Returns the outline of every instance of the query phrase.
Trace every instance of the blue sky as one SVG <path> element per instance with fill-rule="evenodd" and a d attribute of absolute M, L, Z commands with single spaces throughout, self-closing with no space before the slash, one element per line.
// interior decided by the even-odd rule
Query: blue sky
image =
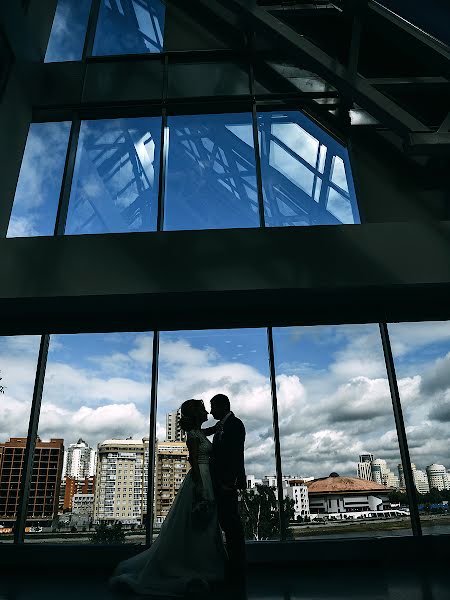
<path fill-rule="evenodd" d="M 274 329 L 283 472 L 292 475 L 321 477 L 333 471 L 354 476 L 359 453 L 370 452 L 387 460 L 391 469 L 396 470 L 399 454 L 386 375 L 377 325 L 352 325 L 279 328 Z M 42 438 L 63 437 L 66 445 L 82 437 L 93 446 L 107 438 L 148 435 L 152 335 L 147 333 L 52 335 L 39 430 Z M 248 473 L 260 476 L 274 472 L 272 425 L 266 331 L 262 329 L 236 330 L 162 332 L 160 344 L 157 433 L 161 440 L 165 434 L 165 414 L 189 398 L 203 398 L 207 403 L 214 393 L 223 392 L 230 396 L 233 410 L 243 419 L 247 429 L 246 462 Z M 391 325 L 391 335 L 412 458 L 419 469 L 436 461 L 450 468 L 450 452 L 448 446 L 450 411 L 450 322 Z M 7 393 L 0 398 L 0 439 L 26 434 L 39 341 L 36 336 L 0 337 L 0 367 Z"/>

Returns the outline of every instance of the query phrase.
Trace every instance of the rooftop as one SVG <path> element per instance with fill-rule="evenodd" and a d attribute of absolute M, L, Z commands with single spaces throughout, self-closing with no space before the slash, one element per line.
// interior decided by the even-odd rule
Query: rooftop
<path fill-rule="evenodd" d="M 376 482 L 349 476 L 340 476 L 336 473 L 332 473 L 328 477 L 316 479 L 305 484 L 308 488 L 308 495 L 315 494 L 333 493 L 346 492 L 378 492 L 382 491 L 386 492 L 389 490 L 385 486 L 377 483 Z"/>

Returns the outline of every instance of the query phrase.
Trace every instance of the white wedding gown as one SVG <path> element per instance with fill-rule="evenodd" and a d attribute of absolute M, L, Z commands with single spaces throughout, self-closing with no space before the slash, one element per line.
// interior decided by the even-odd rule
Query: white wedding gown
<path fill-rule="evenodd" d="M 226 553 L 218 521 L 216 508 L 205 527 L 200 529 L 194 527 L 192 521 L 192 506 L 194 495 L 194 483 L 191 470 L 185 478 L 165 519 L 158 537 L 150 547 L 141 553 L 120 563 L 116 568 L 109 584 L 126 583 L 136 594 L 174 597 L 183 596 L 187 585 L 191 580 L 201 578 L 209 583 L 223 581 L 226 558 Z M 188 433 L 188 438 L 196 437 L 199 441 L 199 467 L 206 499 L 214 501 L 214 495 L 209 466 L 212 449 L 212 444 L 200 430 L 194 430 Z"/>

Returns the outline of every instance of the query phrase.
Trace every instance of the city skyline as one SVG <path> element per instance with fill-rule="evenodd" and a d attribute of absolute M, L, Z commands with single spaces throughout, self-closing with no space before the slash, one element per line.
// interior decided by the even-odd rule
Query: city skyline
<path fill-rule="evenodd" d="M 283 472 L 301 472 L 306 476 L 312 474 L 325 476 L 333 471 L 353 475 L 355 458 L 367 450 L 386 460 L 393 472 L 400 461 L 387 380 L 376 326 L 367 326 L 327 326 L 275 329 L 274 334 Z M 147 333 L 52 335 L 43 396 L 39 432 L 41 439 L 64 437 L 66 447 L 81 437 L 94 447 L 104 439 L 148 436 L 152 335 Z M 229 393 L 234 411 L 244 420 L 247 429 L 246 460 L 248 470 L 259 476 L 274 472 L 272 418 L 265 329 L 162 333 L 159 367 L 157 438 L 165 439 L 165 415 L 190 397 L 204 398 L 207 410 L 209 398 L 219 391 Z M 449 369 L 450 359 L 450 323 L 436 323 L 391 325 L 391 335 L 411 456 L 416 465 L 449 464 L 447 409 L 450 397 Z M 5 440 L 12 435 L 26 435 L 39 343 L 37 336 L 0 338 L 0 367 L 6 390 L 2 400 L 0 434 Z"/>

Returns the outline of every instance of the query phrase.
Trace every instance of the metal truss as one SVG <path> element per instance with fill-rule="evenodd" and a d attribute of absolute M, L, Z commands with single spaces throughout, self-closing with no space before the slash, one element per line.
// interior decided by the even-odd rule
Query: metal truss
<path fill-rule="evenodd" d="M 326 81 L 339 95 L 338 103 L 321 100 L 331 114 L 338 116 L 342 124 L 350 124 L 349 110 L 364 111 L 368 118 L 362 118 L 363 123 L 374 123 L 393 131 L 400 136 L 409 154 L 445 154 L 449 148 L 448 132 L 441 130 L 441 121 L 446 117 L 445 102 L 450 106 L 450 48 L 376 2 L 347 0 L 328 2 L 324 0 L 275 3 L 268 0 L 261 0 L 256 4 L 247 0 L 196 0 L 204 18 L 213 13 L 216 24 L 221 22 L 223 32 L 236 27 L 256 35 L 256 48 L 254 56 L 257 60 L 265 53 L 258 50 L 258 40 L 269 41 L 275 53 L 280 53 L 288 63 L 310 71 Z M 333 33 L 344 49 L 345 59 L 329 50 L 330 43 L 322 38 L 328 34 L 321 24 L 331 19 L 339 25 Z M 367 38 L 376 35 L 382 41 L 399 45 L 391 55 L 380 46 L 375 51 L 380 54 L 377 61 L 364 46 Z M 417 65 L 418 72 L 404 74 L 400 68 L 398 74 L 392 72 L 397 64 L 408 64 L 408 55 L 411 69 Z M 275 73 L 267 59 L 264 66 L 278 78 L 283 78 L 282 72 Z M 370 70 L 373 62 L 377 62 L 376 76 Z"/>

